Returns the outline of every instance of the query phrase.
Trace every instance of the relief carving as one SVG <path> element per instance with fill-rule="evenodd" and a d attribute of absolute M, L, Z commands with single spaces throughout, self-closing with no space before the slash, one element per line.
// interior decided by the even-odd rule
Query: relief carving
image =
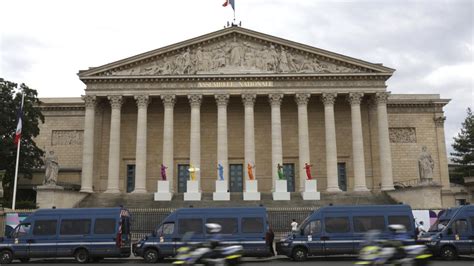
<path fill-rule="evenodd" d="M 416 129 L 412 127 L 407 127 L 403 128 L 389 128 L 389 134 L 390 142 L 393 143 L 415 143 L 417 142 L 416 135 Z"/>
<path fill-rule="evenodd" d="M 140 66 L 127 69 L 118 70 L 110 72 L 109 75 L 118 75 L 122 76 L 135 75 L 181 75 L 204 74 L 252 73 L 346 73 L 363 72 L 358 68 L 353 68 L 335 64 L 318 58 L 314 55 L 295 50 L 290 50 L 281 45 L 271 44 L 267 44 L 241 39 L 234 37 L 219 42 L 193 47 L 188 47 L 176 54 L 168 54 L 152 62 L 144 64 Z"/>
<path fill-rule="evenodd" d="M 54 130 L 52 131 L 51 144 L 52 146 L 65 145 L 82 145 L 83 141 L 83 130 Z"/>

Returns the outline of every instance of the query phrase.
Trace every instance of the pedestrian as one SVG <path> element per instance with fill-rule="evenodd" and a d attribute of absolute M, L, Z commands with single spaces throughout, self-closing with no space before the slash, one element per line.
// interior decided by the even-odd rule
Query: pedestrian
<path fill-rule="evenodd" d="M 274 233 L 270 225 L 268 225 L 268 230 L 267 230 L 265 238 L 266 244 L 268 247 L 272 256 L 276 256 L 273 245 L 274 239 Z"/>
<path fill-rule="evenodd" d="M 420 221 L 417 226 L 416 231 L 417 234 L 417 238 L 419 238 L 427 231 L 424 228 L 424 222 L 422 221 Z"/>
<path fill-rule="evenodd" d="M 291 225 L 291 230 L 294 236 L 297 232 L 298 224 L 295 219 L 293 219 Z"/>

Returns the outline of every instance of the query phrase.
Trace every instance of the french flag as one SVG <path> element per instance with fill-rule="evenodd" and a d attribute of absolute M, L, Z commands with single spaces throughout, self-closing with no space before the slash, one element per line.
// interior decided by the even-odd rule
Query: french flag
<path fill-rule="evenodd" d="M 225 7 L 230 4 L 234 11 L 235 9 L 235 5 L 234 0 L 226 0 L 226 1 L 223 5 L 223 7 Z"/>
<path fill-rule="evenodd" d="M 18 122 L 16 130 L 15 137 L 14 141 L 15 145 L 19 145 L 21 137 L 22 131 L 22 125 L 23 107 L 23 101 L 18 112 L 17 119 L 18 117 Z"/>

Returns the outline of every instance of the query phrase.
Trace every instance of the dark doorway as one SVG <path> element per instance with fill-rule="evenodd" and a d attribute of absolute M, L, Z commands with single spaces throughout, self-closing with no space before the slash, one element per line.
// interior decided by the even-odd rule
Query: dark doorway
<path fill-rule="evenodd" d="M 230 190 L 230 192 L 243 192 L 243 165 L 241 164 L 230 164 L 229 167 Z"/>
<path fill-rule="evenodd" d="M 292 163 L 285 163 L 287 164 L 283 164 L 283 169 L 285 176 L 287 180 L 287 188 L 288 192 L 294 192 L 295 190 L 295 165 Z"/>
<path fill-rule="evenodd" d="M 346 168 L 346 164 L 344 163 L 338 163 L 338 182 L 339 188 L 343 191 L 347 191 L 347 181 Z"/>
<path fill-rule="evenodd" d="M 127 185 L 126 189 L 127 193 L 129 193 L 133 191 L 135 187 L 135 165 L 133 164 L 129 165 L 127 165 Z"/>
<path fill-rule="evenodd" d="M 182 193 L 186 192 L 187 186 L 187 182 L 189 177 L 189 173 L 188 168 L 189 170 L 189 164 L 178 164 L 178 193 Z"/>

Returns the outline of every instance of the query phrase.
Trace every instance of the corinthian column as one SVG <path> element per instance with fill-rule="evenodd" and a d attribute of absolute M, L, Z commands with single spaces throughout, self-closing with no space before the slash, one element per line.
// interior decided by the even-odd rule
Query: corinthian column
<path fill-rule="evenodd" d="M 96 97 L 92 95 L 83 95 L 82 98 L 85 103 L 85 119 L 84 126 L 83 149 L 82 167 L 81 188 L 81 192 L 93 193 L 92 185 L 93 181 L 93 162 L 94 140 L 94 123 L 95 113 Z"/>
<path fill-rule="evenodd" d="M 245 137 L 244 144 L 244 159 L 245 161 L 244 166 L 245 170 L 248 163 L 255 164 L 255 148 L 254 125 L 254 105 L 256 98 L 256 94 L 242 94 L 242 101 L 244 105 L 245 126 L 244 139 Z M 243 171 L 245 172 L 246 180 L 250 180 L 249 179 L 248 171 Z M 256 178 L 256 168 L 253 168 L 253 174 Z"/>
<path fill-rule="evenodd" d="M 200 136 L 200 107 L 202 100 L 202 95 L 192 94 L 188 96 L 191 107 L 191 118 L 190 141 L 190 165 L 196 168 L 200 168 L 200 157 L 201 159 L 200 153 L 201 149 Z M 200 171 L 197 171 L 195 175 L 197 180 L 200 181 Z"/>
<path fill-rule="evenodd" d="M 272 151 L 272 191 L 276 190 L 275 189 L 275 182 L 277 179 L 278 173 L 277 169 L 278 164 L 283 165 L 282 145 L 281 126 L 281 115 L 280 108 L 282 100 L 284 96 L 283 94 L 269 94 L 269 101 L 271 105 L 271 117 Z"/>
<path fill-rule="evenodd" d="M 119 193 L 119 177 L 120 155 L 120 132 L 121 108 L 123 101 L 122 96 L 108 96 L 111 106 L 111 122 L 110 129 L 109 152 L 108 179 L 108 181 L 106 193 Z"/>
<path fill-rule="evenodd" d="M 365 166 L 364 153 L 363 140 L 362 125 L 360 105 L 363 95 L 363 93 L 350 93 L 348 99 L 351 105 L 352 138 L 353 159 L 354 175 L 354 191 L 368 191 L 366 185 Z"/>
<path fill-rule="evenodd" d="M 334 108 L 334 104 L 338 93 L 322 93 L 322 100 L 324 104 L 325 122 L 326 153 L 327 182 L 327 192 L 339 192 L 341 191 L 338 185 L 337 160 L 337 155 L 336 134 L 335 127 Z"/>
<path fill-rule="evenodd" d="M 391 150 L 389 138 L 388 123 L 387 107 L 386 105 L 388 100 L 389 92 L 380 92 L 375 94 L 375 100 L 377 107 L 378 132 L 380 165 L 381 173 L 381 190 L 393 190 L 394 188 L 393 184 L 392 167 Z"/>
<path fill-rule="evenodd" d="M 311 95 L 307 93 L 300 93 L 295 95 L 295 100 L 298 106 L 298 132 L 299 154 L 299 171 L 300 187 L 300 191 L 304 191 L 304 187 L 306 172 L 304 168 L 305 164 L 306 163 L 310 164 L 309 134 L 308 127 L 308 121 L 307 104 Z"/>
<path fill-rule="evenodd" d="M 217 158 L 218 162 L 222 165 L 224 169 L 223 174 L 224 180 L 228 180 L 228 147 L 227 124 L 227 106 L 229 99 L 229 94 L 219 94 L 215 96 L 217 104 L 218 111 L 217 118 Z M 219 175 L 217 170 L 217 179 L 219 179 Z"/>
<path fill-rule="evenodd" d="M 163 164 L 168 167 L 167 172 L 169 173 L 168 178 L 170 186 L 170 192 L 173 193 L 174 189 L 173 183 L 174 181 L 174 140 L 173 136 L 174 128 L 174 120 L 173 115 L 175 100 L 175 95 L 162 95 L 161 98 L 163 102 L 164 108 L 163 138 L 163 151 L 162 156 Z"/>
<path fill-rule="evenodd" d="M 138 109 L 137 116 L 137 126 L 136 149 L 136 158 L 135 165 L 136 163 L 135 180 L 135 187 L 133 193 L 146 193 L 146 183 L 147 151 L 147 108 L 150 101 L 148 95 L 140 95 L 134 97 L 136 101 Z"/>

